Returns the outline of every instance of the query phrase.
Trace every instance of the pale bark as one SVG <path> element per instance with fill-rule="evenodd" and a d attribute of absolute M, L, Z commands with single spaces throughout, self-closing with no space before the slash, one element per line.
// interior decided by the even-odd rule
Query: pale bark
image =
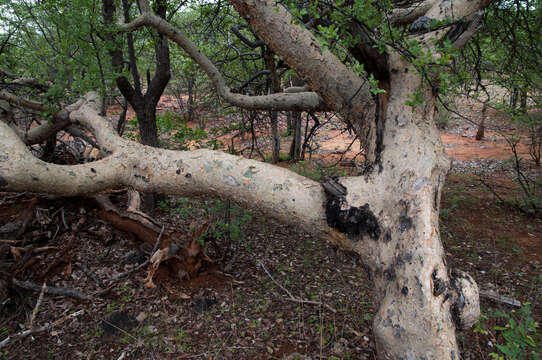
<path fill-rule="evenodd" d="M 343 182 L 349 190 L 348 203 L 352 206 L 360 206 L 369 202 L 372 212 L 378 215 L 381 234 L 378 239 L 361 239 L 356 248 L 364 261 L 373 271 L 379 308 L 373 326 L 380 359 L 459 359 L 459 355 L 455 338 L 456 327 L 470 326 L 479 314 L 478 293 L 474 282 L 451 279 L 443 259 L 444 254 L 440 240 L 438 226 L 440 194 L 448 166 L 438 132 L 433 123 L 434 99 L 430 89 L 424 89 L 425 104 L 413 109 L 405 105 L 408 95 L 417 91 L 421 81 L 418 74 L 398 57 L 392 55 L 390 60 L 391 74 L 389 99 L 385 119 L 385 131 L 383 137 L 382 168 L 379 173 L 373 173 L 367 178 L 374 192 L 365 190 L 365 184 L 351 184 Z M 463 307 L 453 287 L 459 281 L 468 304 Z M 455 323 L 451 310 L 460 307 L 458 317 L 464 324 Z"/>
<path fill-rule="evenodd" d="M 310 110 L 314 111 L 323 110 L 327 108 L 326 104 L 316 92 L 288 93 L 281 93 L 259 96 L 249 96 L 231 92 L 225 80 L 216 67 L 190 40 L 180 29 L 174 27 L 165 20 L 150 13 L 143 13 L 142 15 L 130 23 L 120 27 L 126 31 L 131 31 L 144 26 L 151 26 L 179 45 L 206 73 L 216 88 L 219 95 L 230 103 L 247 109 L 258 110 Z"/>
<path fill-rule="evenodd" d="M 304 229 L 338 244 L 351 248 L 344 235 L 327 226 L 324 207 L 325 196 L 320 184 L 290 171 L 254 160 L 244 159 L 217 151 L 203 149 L 189 152 L 164 150 L 141 145 L 119 137 L 109 123 L 98 114 L 100 103 L 95 93 L 87 95 L 86 102 L 69 108 L 70 119 L 75 123 L 83 125 L 93 133 L 102 150 L 109 156 L 95 162 L 71 166 L 62 166 L 43 162 L 35 158 L 7 124 L 0 123 L 0 189 L 4 191 L 29 191 L 69 196 L 92 193 L 119 186 L 125 185 L 144 192 L 154 192 L 189 196 L 201 194 L 231 198 L 248 206 L 257 207 L 287 223 L 301 225 Z"/>
<path fill-rule="evenodd" d="M 427 0 L 423 1 L 410 1 L 411 5 L 403 7 L 399 7 L 392 10 L 389 18 L 392 23 L 397 24 L 409 24 L 422 16 L 426 16 L 431 19 L 443 20 L 448 19 L 454 21 L 466 17 L 468 17 L 489 4 L 491 0 Z"/>

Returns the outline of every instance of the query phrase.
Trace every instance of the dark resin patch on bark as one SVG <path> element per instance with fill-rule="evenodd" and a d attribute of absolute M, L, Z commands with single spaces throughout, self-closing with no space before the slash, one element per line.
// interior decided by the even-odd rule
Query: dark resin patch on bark
<path fill-rule="evenodd" d="M 439 296 L 445 292 L 447 290 L 448 286 L 446 282 L 438 277 L 438 271 L 439 270 L 435 269 L 432 274 L 433 286 L 433 295 L 435 296 Z"/>
<path fill-rule="evenodd" d="M 4 187 L 8 185 L 8 183 L 0 174 L 0 187 Z"/>
<path fill-rule="evenodd" d="M 402 201 L 401 202 L 402 206 L 404 206 L 404 208 L 401 213 L 399 219 L 399 228 L 401 233 L 402 233 L 413 228 L 413 222 L 411 218 L 407 215 L 408 205 L 408 204 Z"/>
<path fill-rule="evenodd" d="M 354 237 L 352 240 L 356 240 L 359 235 L 368 235 L 375 240 L 379 239 L 381 231 L 376 217 L 367 203 L 361 207 L 348 207 L 346 200 L 347 189 L 334 178 L 323 184 L 326 194 L 327 199 L 326 204 L 326 218 L 329 226 L 335 228 L 341 232 Z"/>

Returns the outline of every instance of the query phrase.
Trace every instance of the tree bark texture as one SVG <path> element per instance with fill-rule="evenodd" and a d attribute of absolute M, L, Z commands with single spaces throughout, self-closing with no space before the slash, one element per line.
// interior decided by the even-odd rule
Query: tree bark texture
<path fill-rule="evenodd" d="M 288 115 L 292 124 L 293 130 L 292 134 L 293 136 L 291 144 L 289 153 L 292 160 L 301 160 L 302 157 L 301 154 L 302 126 L 301 128 L 302 123 L 301 112 L 290 112 Z"/>

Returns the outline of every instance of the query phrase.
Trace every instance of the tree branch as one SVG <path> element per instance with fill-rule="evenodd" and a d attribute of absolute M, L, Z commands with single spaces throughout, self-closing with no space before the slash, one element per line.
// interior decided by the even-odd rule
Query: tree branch
<path fill-rule="evenodd" d="M 262 96 L 248 96 L 231 92 L 224 79 L 216 67 L 188 38 L 182 31 L 174 27 L 165 20 L 151 13 L 145 13 L 130 23 L 120 27 L 125 31 L 131 31 L 144 26 L 150 26 L 162 33 L 175 42 L 205 71 L 215 86 L 220 96 L 230 103 L 234 105 L 253 110 L 315 111 L 327 109 L 327 106 L 318 94 L 313 92 L 307 92 L 292 94 L 281 93 Z"/>
<path fill-rule="evenodd" d="M 461 22 L 452 29 L 447 33 L 447 37 L 451 40 L 452 44 L 457 48 L 462 48 L 475 33 L 478 29 L 481 24 L 482 20 L 482 12 L 478 11 L 468 20 Z"/>
<path fill-rule="evenodd" d="M 93 193 L 120 186 L 129 186 L 139 191 L 192 196 L 199 194 L 226 196 L 249 207 L 255 207 L 286 223 L 295 224 L 346 249 L 353 250 L 362 243 L 354 243 L 347 239 L 346 235 L 328 226 L 324 207 L 326 197 L 320 184 L 286 169 L 253 160 L 242 158 L 221 152 L 204 149 L 189 152 L 173 151 L 145 146 L 119 137 L 109 123 L 98 114 L 100 107 L 98 94 L 92 93 L 87 95 L 81 105 L 70 107 L 69 116 L 72 122 L 84 126 L 93 133 L 102 150 L 109 155 L 95 162 L 70 166 L 57 165 L 44 162 L 34 157 L 9 126 L 0 121 L 0 191 L 28 191 L 69 196 Z M 369 189 L 373 186 L 365 182 L 364 178 L 344 179 L 346 186 L 362 186 Z"/>
<path fill-rule="evenodd" d="M 18 129 L 14 130 L 17 134 L 24 142 L 27 145 L 42 143 L 59 131 L 70 125 L 69 114 L 66 110 L 61 110 L 56 112 L 52 116 L 53 122 L 46 122 L 36 127 L 31 129 L 25 134 Z M 36 111 L 43 112 L 49 110 L 46 105 L 35 101 L 28 100 L 5 91 L 0 91 L 0 98 L 12 104 Z M 80 100 L 77 104 L 81 104 L 83 100 Z"/>
<path fill-rule="evenodd" d="M 318 93 L 331 108 L 339 113 L 344 121 L 351 126 L 359 137 L 362 146 L 366 151 L 367 159 L 371 162 L 375 160 L 376 127 L 375 114 L 375 102 L 370 92 L 368 82 L 358 76 L 354 72 L 347 68 L 345 64 L 328 50 L 324 49 L 310 31 L 295 24 L 295 20 L 286 9 L 274 2 L 262 0 L 228 0 L 232 5 L 274 52 L 278 55 L 307 82 L 309 87 Z"/>
<path fill-rule="evenodd" d="M 252 49 L 260 47 L 265 46 L 265 42 L 262 40 L 252 41 L 248 40 L 240 31 L 240 27 L 243 25 L 236 25 L 238 26 L 233 26 L 230 28 L 233 33 L 244 43 Z M 247 27 L 245 26 L 247 25 L 243 26 L 243 27 Z"/>
<path fill-rule="evenodd" d="M 13 85 L 17 85 L 24 86 L 36 89 L 42 92 L 44 92 L 48 90 L 50 86 L 46 84 L 44 84 L 33 78 L 18 77 L 18 76 L 3 69 L 0 69 L 0 78 L 7 78 L 13 80 L 8 84 Z"/>

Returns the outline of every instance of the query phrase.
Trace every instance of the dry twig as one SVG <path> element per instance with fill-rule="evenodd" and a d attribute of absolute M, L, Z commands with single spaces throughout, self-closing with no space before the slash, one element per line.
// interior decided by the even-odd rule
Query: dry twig
<path fill-rule="evenodd" d="M 287 300 L 298 303 L 315 305 L 322 306 L 323 306 L 332 312 L 336 314 L 337 310 L 327 304 L 321 302 L 302 299 L 294 297 L 288 290 L 275 280 L 268 270 L 265 267 L 262 262 L 258 261 L 259 265 L 262 267 L 265 272 L 274 283 L 285 292 L 288 296 Z"/>
<path fill-rule="evenodd" d="M 40 306 L 43 299 L 44 294 L 46 287 L 46 282 L 44 282 L 42 286 L 41 291 L 31 316 L 29 323 L 29 328 L 32 328 L 36 317 L 39 310 L 39 306 Z"/>
<path fill-rule="evenodd" d="M 71 289 L 50 286 L 46 286 L 45 291 L 46 294 L 64 296 L 82 300 L 90 300 L 93 298 L 78 291 Z M 41 286 L 37 284 L 33 283 L 29 281 L 21 281 L 14 278 L 12 281 L 17 286 L 27 290 L 37 291 L 41 291 Z"/>
<path fill-rule="evenodd" d="M 0 342 L 0 348 L 6 346 L 10 341 L 14 340 L 18 340 L 35 333 L 46 331 L 65 322 L 67 319 L 74 318 L 84 313 L 84 310 L 80 310 L 76 312 L 65 316 L 59 319 L 54 322 L 41 327 L 26 330 L 13 335 L 8 337 Z"/>
<path fill-rule="evenodd" d="M 76 267 L 77 265 L 83 272 L 99 286 L 103 288 L 104 286 L 104 284 L 88 267 L 81 263 L 76 263 Z"/>

